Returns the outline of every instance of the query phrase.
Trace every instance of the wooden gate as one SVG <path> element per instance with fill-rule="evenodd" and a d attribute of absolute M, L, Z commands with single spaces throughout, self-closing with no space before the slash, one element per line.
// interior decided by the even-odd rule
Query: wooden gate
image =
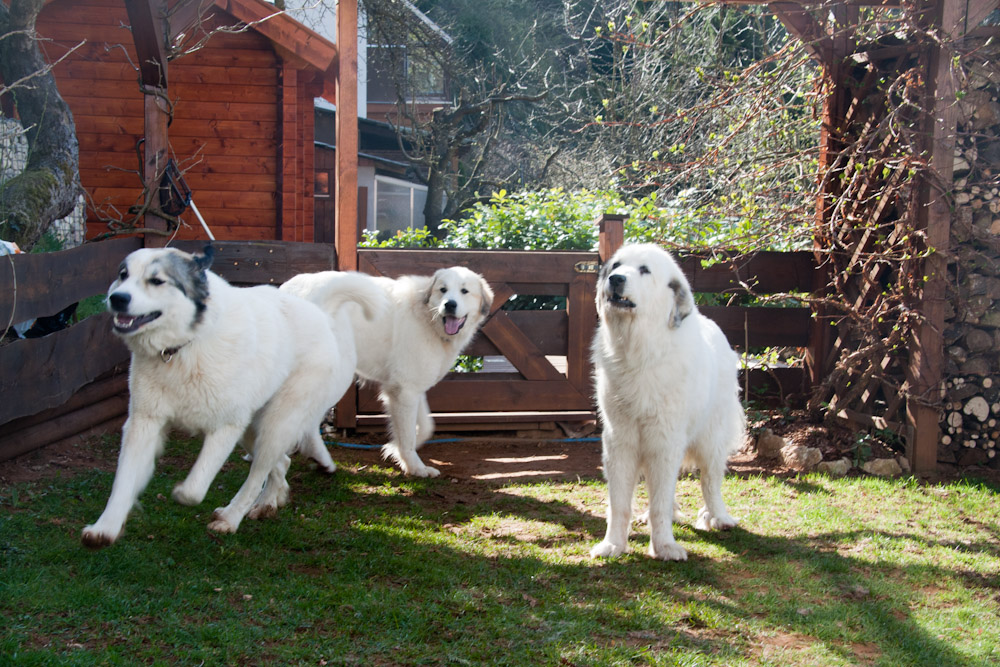
<path fill-rule="evenodd" d="M 462 265 L 483 275 L 496 293 L 491 313 L 464 354 L 491 358 L 502 357 L 510 364 L 498 372 L 452 372 L 428 393 L 429 406 L 440 424 L 464 425 L 517 423 L 555 420 L 578 421 L 594 416 L 589 349 L 597 319 L 593 298 L 599 255 L 593 252 L 541 252 L 446 250 L 390 250 L 358 249 L 359 270 L 375 275 L 394 277 L 408 274 L 429 275 L 441 267 Z M 375 389 L 364 387 L 346 397 L 337 407 L 337 426 L 349 428 L 379 425 L 385 422 Z M 513 296 L 565 297 L 565 308 L 554 310 L 504 310 L 503 305 Z"/>

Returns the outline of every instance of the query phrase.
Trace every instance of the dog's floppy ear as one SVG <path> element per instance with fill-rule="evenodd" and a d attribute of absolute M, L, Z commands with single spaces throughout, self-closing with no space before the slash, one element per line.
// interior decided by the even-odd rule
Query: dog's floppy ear
<path fill-rule="evenodd" d="M 206 244 L 201 255 L 193 255 L 197 269 L 202 272 L 210 268 L 213 262 L 215 253 L 214 247 L 210 244 Z"/>
<path fill-rule="evenodd" d="M 434 287 L 437 282 L 438 276 L 444 269 L 438 269 L 433 275 L 427 278 L 427 285 L 425 291 L 424 289 L 423 301 L 425 305 L 429 305 L 433 295 Z"/>
<path fill-rule="evenodd" d="M 670 329 L 675 329 L 679 327 L 684 319 L 693 313 L 695 309 L 693 296 L 687 284 L 680 280 L 674 279 L 669 282 L 669 286 L 674 293 L 675 302 L 669 324 Z"/>
<path fill-rule="evenodd" d="M 488 316 L 491 310 L 494 299 L 494 293 L 489 284 L 482 276 L 479 276 L 481 287 L 482 296 L 481 313 L 483 317 Z"/>

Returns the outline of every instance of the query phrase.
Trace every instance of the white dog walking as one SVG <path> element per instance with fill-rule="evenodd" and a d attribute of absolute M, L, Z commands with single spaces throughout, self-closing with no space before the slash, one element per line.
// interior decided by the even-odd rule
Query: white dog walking
<path fill-rule="evenodd" d="M 251 518 L 269 515 L 288 500 L 288 456 L 297 446 L 331 472 L 335 467 L 319 436 L 319 427 L 328 409 L 343 395 L 353 379 L 356 351 L 350 328 L 335 333 L 330 318 L 314 305 L 270 286 L 236 288 L 208 270 L 213 258 L 210 246 L 204 255 L 191 255 L 175 249 L 143 249 L 130 254 L 120 266 L 118 277 L 109 288 L 108 305 L 114 315 L 113 326 L 131 351 L 129 416 L 124 428 L 118 466 L 107 506 L 97 522 L 83 529 L 82 542 L 91 548 L 112 545 L 122 532 L 128 514 L 149 481 L 171 426 L 204 436 L 204 444 L 187 478 L 173 490 L 174 499 L 186 505 L 200 504 L 221 467 L 245 432 L 253 457 L 248 477 L 228 506 L 215 510 L 209 529 L 233 533 L 249 511 Z M 331 305 L 357 301 L 373 316 L 384 304 L 384 295 L 351 273 L 330 297 Z"/>
<path fill-rule="evenodd" d="M 433 434 L 434 426 L 425 393 L 443 378 L 490 312 L 494 293 L 482 276 L 462 266 L 438 269 L 433 276 L 406 276 L 395 279 L 369 276 L 368 281 L 386 295 L 390 305 L 379 317 L 368 319 L 352 308 L 345 308 L 340 318 L 348 318 L 359 343 L 357 373 L 360 378 L 380 384 L 382 399 L 389 417 L 392 440 L 382 448 L 384 457 L 393 459 L 407 475 L 433 477 L 439 475 L 439 469 L 423 464 L 416 451 Z M 280 289 L 306 298 L 330 313 L 329 293 L 340 274 L 336 271 L 296 275 Z"/>
<path fill-rule="evenodd" d="M 728 512 L 720 492 L 728 458 L 740 445 L 745 432 L 745 416 L 739 400 L 738 358 L 717 325 L 697 311 L 688 281 L 671 255 L 654 245 L 624 245 L 600 271 L 596 301 L 600 321 L 593 345 L 597 400 L 603 425 L 603 465 L 610 495 L 605 539 L 591 550 L 591 557 L 614 557 L 627 550 L 634 490 L 641 476 L 645 478 L 649 494 L 650 556 L 665 560 L 686 560 L 687 552 L 675 541 L 672 526 L 676 485 L 682 467 L 699 467 L 705 505 L 699 512 L 696 526 L 700 529 L 729 529 L 738 523 Z"/>

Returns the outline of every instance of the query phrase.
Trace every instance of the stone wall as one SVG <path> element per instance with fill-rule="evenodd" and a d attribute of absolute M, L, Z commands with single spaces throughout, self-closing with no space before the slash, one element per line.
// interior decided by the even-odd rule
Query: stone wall
<path fill-rule="evenodd" d="M 968 86 L 959 104 L 958 137 L 955 158 L 954 215 L 952 221 L 952 260 L 949 266 L 950 291 L 945 339 L 946 357 L 942 438 L 939 448 L 939 460 L 962 465 L 983 464 L 1000 467 L 1000 356 L 1000 50 L 995 41 L 975 44 L 981 57 L 967 66 Z"/>

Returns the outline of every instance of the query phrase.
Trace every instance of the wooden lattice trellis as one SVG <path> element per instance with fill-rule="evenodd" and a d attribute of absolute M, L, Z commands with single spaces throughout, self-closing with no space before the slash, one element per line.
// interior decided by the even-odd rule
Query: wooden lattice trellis
<path fill-rule="evenodd" d="M 829 337 L 829 354 L 811 354 L 807 359 L 816 391 L 810 405 L 858 426 L 890 429 L 905 437 L 908 458 L 916 471 L 935 468 L 940 429 L 948 245 L 951 225 L 950 197 L 958 86 L 953 57 L 961 51 L 964 38 L 998 7 L 998 0 L 927 0 L 923 2 L 830 2 L 817 5 L 795 2 L 769 3 L 769 7 L 823 67 L 828 96 L 825 103 L 820 158 L 821 187 L 817 210 L 816 254 L 824 270 L 817 282 L 816 327 L 818 338 Z"/>

